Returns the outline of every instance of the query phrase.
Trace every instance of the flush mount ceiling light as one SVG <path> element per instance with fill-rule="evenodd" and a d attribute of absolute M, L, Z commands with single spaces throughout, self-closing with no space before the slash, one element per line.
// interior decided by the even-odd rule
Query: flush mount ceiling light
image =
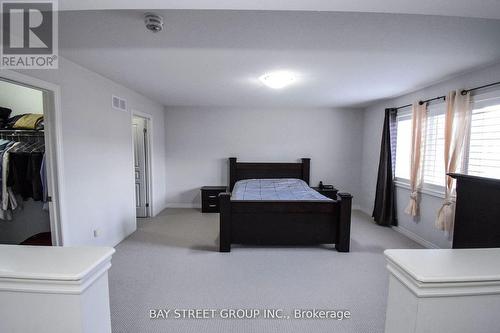
<path fill-rule="evenodd" d="M 265 74 L 259 78 L 261 82 L 270 88 L 275 89 L 280 89 L 285 87 L 291 84 L 296 81 L 296 77 L 293 73 L 286 71 L 276 71 Z"/>

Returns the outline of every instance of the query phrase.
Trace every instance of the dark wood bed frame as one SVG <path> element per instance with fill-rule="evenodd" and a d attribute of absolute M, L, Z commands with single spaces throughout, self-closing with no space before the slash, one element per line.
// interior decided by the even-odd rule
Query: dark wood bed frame
<path fill-rule="evenodd" d="M 231 193 L 221 193 L 219 197 L 220 203 L 220 252 L 230 252 L 232 244 L 261 245 L 297 245 L 334 244 L 338 252 L 349 252 L 350 240 L 350 228 L 352 195 L 345 193 L 339 193 L 337 199 L 333 201 L 272 201 L 260 200 L 256 201 L 242 200 L 231 200 Z M 236 158 L 229 158 L 229 192 L 231 192 L 236 182 L 245 179 L 284 178 L 293 178 L 302 179 L 309 185 L 310 159 L 302 158 L 300 163 L 238 163 Z"/>

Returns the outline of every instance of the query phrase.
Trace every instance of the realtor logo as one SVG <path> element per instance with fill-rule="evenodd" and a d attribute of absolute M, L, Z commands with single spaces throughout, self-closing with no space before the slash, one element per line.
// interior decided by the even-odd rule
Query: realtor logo
<path fill-rule="evenodd" d="M 57 2 L 53 1 L 39 1 L 35 0 L 30 2 L 18 1 L 1 1 L 2 30 L 1 57 L 0 67 L 12 69 L 56 69 L 58 65 Z"/>

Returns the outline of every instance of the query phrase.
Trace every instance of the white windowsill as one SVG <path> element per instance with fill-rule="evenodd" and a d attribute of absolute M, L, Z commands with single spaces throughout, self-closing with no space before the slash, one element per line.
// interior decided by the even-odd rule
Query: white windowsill
<path fill-rule="evenodd" d="M 420 193 L 440 198 L 445 198 L 445 189 L 438 186 L 432 185 L 429 186 L 425 184 L 423 188 L 419 190 Z M 395 186 L 401 188 L 408 189 L 406 190 L 411 190 L 411 188 L 409 182 L 400 179 L 396 179 L 395 182 Z"/>

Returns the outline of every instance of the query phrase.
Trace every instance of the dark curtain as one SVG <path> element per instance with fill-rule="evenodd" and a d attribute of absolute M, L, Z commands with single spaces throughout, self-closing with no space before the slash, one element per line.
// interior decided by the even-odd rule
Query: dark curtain
<path fill-rule="evenodd" d="M 377 180 L 376 193 L 372 216 L 377 224 L 385 226 L 397 225 L 395 205 L 394 173 L 395 167 L 396 133 L 396 117 L 397 109 L 386 109 L 383 130 Z"/>

